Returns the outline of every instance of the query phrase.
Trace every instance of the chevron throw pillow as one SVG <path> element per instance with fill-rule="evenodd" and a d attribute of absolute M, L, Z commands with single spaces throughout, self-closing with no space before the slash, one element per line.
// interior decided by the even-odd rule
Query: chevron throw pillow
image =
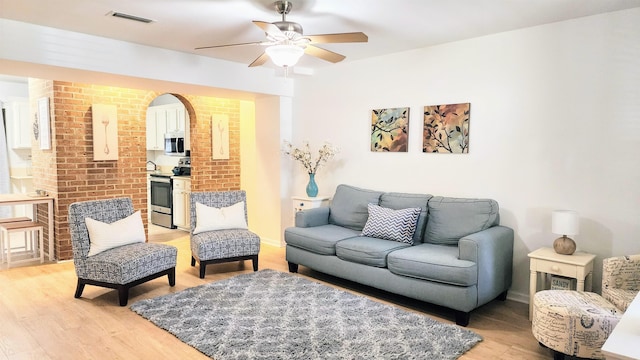
<path fill-rule="evenodd" d="M 421 211 L 421 208 L 409 208 L 397 210 L 386 208 L 373 204 L 368 204 L 368 219 L 362 231 L 362 236 L 366 236 L 401 242 L 409 244 L 413 244 L 413 235 L 416 229 L 417 221 Z"/>

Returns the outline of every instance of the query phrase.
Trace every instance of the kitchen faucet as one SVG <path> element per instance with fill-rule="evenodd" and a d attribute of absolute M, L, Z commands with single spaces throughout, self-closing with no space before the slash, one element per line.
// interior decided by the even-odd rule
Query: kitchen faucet
<path fill-rule="evenodd" d="M 156 171 L 157 169 L 157 165 L 152 161 L 147 161 L 146 165 L 147 163 L 147 165 L 152 164 L 153 166 L 153 171 Z M 148 165 L 147 168 L 148 170 Z"/>

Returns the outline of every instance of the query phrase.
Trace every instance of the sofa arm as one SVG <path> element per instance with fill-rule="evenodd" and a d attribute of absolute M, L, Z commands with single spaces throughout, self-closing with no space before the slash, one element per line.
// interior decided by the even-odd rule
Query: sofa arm
<path fill-rule="evenodd" d="M 327 225 L 328 223 L 330 208 L 325 206 L 326 207 L 322 207 L 314 208 L 296 212 L 295 217 L 295 227 L 311 227 L 323 225 Z"/>
<path fill-rule="evenodd" d="M 511 286 L 512 278 L 514 232 L 511 228 L 501 226 L 495 226 L 485 230 L 463 237 L 459 242 L 459 256 L 461 260 L 467 260 L 477 263 L 478 279 L 478 298 L 479 304 L 483 304 L 494 299 L 499 295 L 503 293 Z"/>

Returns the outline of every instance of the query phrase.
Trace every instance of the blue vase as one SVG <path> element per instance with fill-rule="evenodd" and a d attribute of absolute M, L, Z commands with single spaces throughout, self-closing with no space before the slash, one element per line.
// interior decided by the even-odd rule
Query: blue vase
<path fill-rule="evenodd" d="M 309 181 L 306 188 L 306 192 L 308 197 L 316 197 L 318 194 L 318 187 L 315 181 L 315 174 L 310 172 L 309 177 Z"/>

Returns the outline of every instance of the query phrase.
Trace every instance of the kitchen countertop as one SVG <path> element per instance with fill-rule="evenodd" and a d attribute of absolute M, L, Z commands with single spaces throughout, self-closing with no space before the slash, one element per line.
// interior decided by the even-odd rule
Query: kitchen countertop
<path fill-rule="evenodd" d="M 151 171 L 147 171 L 147 174 L 150 176 L 155 175 L 165 177 L 169 177 L 173 179 L 190 179 L 190 175 L 175 175 L 171 172 L 163 172 Z"/>

